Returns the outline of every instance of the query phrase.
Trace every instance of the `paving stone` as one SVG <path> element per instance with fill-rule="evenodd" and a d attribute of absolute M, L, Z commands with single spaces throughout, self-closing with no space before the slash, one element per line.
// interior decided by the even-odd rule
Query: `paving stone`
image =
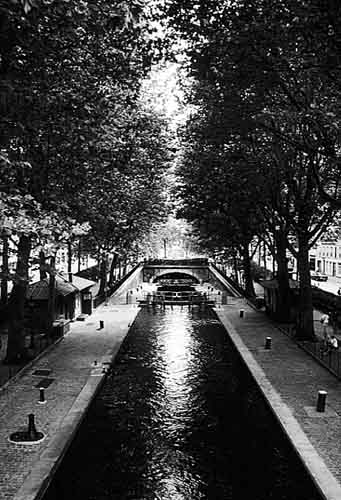
<path fill-rule="evenodd" d="M 35 487 L 39 482 L 39 474 L 34 478 L 36 483 L 32 482 L 33 472 L 41 463 L 41 458 L 60 435 L 65 438 L 65 421 L 84 388 L 88 386 L 90 379 L 96 379 L 96 384 L 103 375 L 101 363 L 102 357 L 107 362 L 112 353 L 117 352 L 119 346 L 139 310 L 131 306 L 115 305 L 115 312 L 110 303 L 104 309 L 101 305 L 91 317 L 93 325 L 82 322 L 73 323 L 70 332 L 57 344 L 27 369 L 22 371 L 20 377 L 9 381 L 8 385 L 0 393 L 0 500 L 15 499 L 25 489 L 25 485 L 31 482 Z M 40 444 L 25 446 L 8 442 L 9 435 L 15 431 L 27 429 L 29 413 L 34 413 L 37 430 L 46 433 L 46 439 Z M 39 388 L 37 388 L 37 377 L 33 373 L 42 370 L 48 370 L 53 376 L 54 381 L 45 391 L 46 405 L 39 405 Z M 101 376 L 91 377 L 92 364 L 95 359 L 101 364 Z M 103 320 L 105 326 L 101 331 L 97 331 L 99 319 Z M 87 396 L 91 398 L 92 393 L 90 388 Z M 32 497 L 24 495 L 27 500 Z"/>
<path fill-rule="evenodd" d="M 325 368 L 304 351 L 270 321 L 263 312 L 254 310 L 241 299 L 239 304 L 226 306 L 216 311 L 219 317 L 228 329 L 229 324 L 264 374 L 267 382 L 271 384 L 274 396 L 274 404 L 280 409 L 288 408 L 302 432 L 316 452 L 316 455 L 322 458 L 320 466 L 320 479 L 325 488 L 327 484 L 333 483 L 332 492 L 328 491 L 328 498 L 341 499 L 341 445 L 340 441 L 341 421 L 341 382 Z M 327 390 L 328 405 L 326 413 L 316 417 L 316 405 L 318 390 Z M 272 349 L 266 353 L 261 347 L 266 336 L 272 336 Z M 239 318 L 239 310 L 242 306 L 246 311 L 245 318 Z M 298 442 L 300 437 L 298 432 L 297 438 Z M 328 481 L 325 480 L 329 472 Z"/>

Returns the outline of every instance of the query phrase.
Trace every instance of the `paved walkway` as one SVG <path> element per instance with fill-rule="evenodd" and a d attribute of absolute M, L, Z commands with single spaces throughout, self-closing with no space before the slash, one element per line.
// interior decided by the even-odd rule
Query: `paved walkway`
<path fill-rule="evenodd" d="M 63 449 L 75 431 L 103 378 L 102 364 L 110 361 L 117 351 L 138 311 L 136 305 L 120 305 L 110 298 L 108 304 L 100 306 L 86 322 L 73 322 L 70 333 L 56 345 L 51 347 L 34 363 L 30 365 L 0 390 L 0 500 L 33 500 L 42 482 L 48 478 Z M 340 500 L 341 496 L 341 383 L 274 326 L 264 314 L 251 308 L 243 299 L 232 299 L 227 306 L 220 306 L 216 310 L 236 345 L 256 377 L 265 394 L 271 401 L 291 438 L 299 448 L 302 458 L 313 472 L 317 484 L 328 500 Z M 35 413 L 37 430 L 46 433 L 46 440 L 35 446 L 14 445 L 7 440 L 12 432 L 27 428 L 27 417 L 29 413 Z M 317 392 L 322 389 L 328 392 L 326 413 L 316 413 Z M 45 391 L 47 402 L 44 406 L 39 404 L 39 382 L 45 377 L 52 379 L 52 383 Z M 272 351 L 264 351 L 265 336 L 272 336 Z M 47 375 L 33 375 L 37 369 L 50 370 Z M 245 309 L 245 318 L 239 318 L 239 308 Z M 99 320 L 104 320 L 104 329 L 99 329 Z"/>
<path fill-rule="evenodd" d="M 314 475 L 316 483 L 328 500 L 340 500 L 341 496 L 341 382 L 320 365 L 270 322 L 264 313 L 254 310 L 242 299 L 234 299 L 232 304 L 215 309 L 263 390 L 297 448 L 302 458 Z M 325 413 L 316 412 L 318 390 L 327 390 L 327 404 Z M 265 339 L 268 335 L 272 338 L 272 350 L 264 350 Z M 242 307 L 245 311 L 245 318 L 240 318 L 239 311 Z"/>
<path fill-rule="evenodd" d="M 136 306 L 117 305 L 109 300 L 108 305 L 102 305 L 84 322 L 76 322 L 72 324 L 70 332 L 57 344 L 51 347 L 33 364 L 29 365 L 0 390 L 0 499 L 30 500 L 34 498 L 42 482 L 47 479 L 61 452 L 77 428 L 85 411 L 104 376 L 101 364 L 109 362 L 116 353 L 138 311 Z M 29 413 L 34 413 L 37 430 L 46 433 L 46 439 L 37 445 L 19 445 L 8 442 L 8 437 L 15 431 L 27 429 L 28 417 Z M 52 382 L 45 391 L 47 403 L 43 405 L 38 403 L 40 381 L 45 378 L 51 378 Z M 38 369 L 49 370 L 46 374 L 38 376 L 33 373 Z M 104 320 L 104 329 L 99 329 L 99 320 Z"/>

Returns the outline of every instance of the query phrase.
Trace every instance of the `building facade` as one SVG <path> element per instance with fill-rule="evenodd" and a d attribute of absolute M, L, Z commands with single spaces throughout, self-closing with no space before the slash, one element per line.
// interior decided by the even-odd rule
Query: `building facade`
<path fill-rule="evenodd" d="M 341 277 L 341 240 L 336 241 L 322 241 L 317 244 L 311 253 L 311 261 L 315 261 L 314 270 L 327 275 L 332 276 Z"/>

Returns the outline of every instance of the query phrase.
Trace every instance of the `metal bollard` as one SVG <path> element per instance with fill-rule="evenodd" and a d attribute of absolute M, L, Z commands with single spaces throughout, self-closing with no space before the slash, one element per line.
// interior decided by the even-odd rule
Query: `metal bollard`
<path fill-rule="evenodd" d="M 265 349 L 269 350 L 271 349 L 272 339 L 271 337 L 266 337 L 265 344 Z"/>
<path fill-rule="evenodd" d="M 104 327 L 104 321 L 102 320 L 100 320 L 99 324 L 100 322 L 100 329 L 103 329 Z"/>
<path fill-rule="evenodd" d="M 240 319 L 241 318 L 245 317 L 244 316 L 244 311 L 242 308 L 239 312 Z"/>
<path fill-rule="evenodd" d="M 324 412 L 326 403 L 327 392 L 323 390 L 319 390 L 321 391 L 318 391 L 318 396 L 316 410 L 318 412 Z"/>
<path fill-rule="evenodd" d="M 39 390 L 40 391 L 39 404 L 45 404 L 46 402 L 45 396 L 44 389 L 42 386 Z"/>
<path fill-rule="evenodd" d="M 28 435 L 29 439 L 33 441 L 37 439 L 38 435 L 38 433 L 36 429 L 34 420 L 35 416 L 34 414 L 29 414 L 28 417 L 29 422 L 28 423 Z"/>

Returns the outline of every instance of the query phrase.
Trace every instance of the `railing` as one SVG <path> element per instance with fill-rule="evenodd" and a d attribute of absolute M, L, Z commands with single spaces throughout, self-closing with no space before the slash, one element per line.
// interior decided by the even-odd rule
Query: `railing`
<path fill-rule="evenodd" d="M 232 290 L 234 290 L 243 297 L 245 294 L 245 290 L 238 284 L 232 279 L 228 276 L 227 276 L 225 272 L 220 269 L 215 263 L 211 262 L 210 264 L 226 281 L 230 286 Z"/>
<path fill-rule="evenodd" d="M 126 304 L 132 304 L 136 303 L 145 304 L 180 304 L 206 304 L 219 307 L 222 305 L 231 304 L 236 300 L 235 298 L 226 294 L 226 292 L 207 292 L 179 291 L 175 292 L 169 291 L 147 292 L 140 292 L 132 294 L 128 292 L 126 295 Z"/>
<path fill-rule="evenodd" d="M 204 302 L 208 300 L 207 294 L 201 294 L 200 292 L 184 291 L 159 291 L 152 294 L 149 298 L 152 302 L 156 302 L 156 303 L 168 301 L 171 302 L 184 302 L 197 303 Z M 146 298 L 148 301 L 148 296 Z"/>
<path fill-rule="evenodd" d="M 208 259 L 204 258 L 195 258 L 191 259 L 154 259 L 146 260 L 144 263 L 145 266 L 155 265 L 160 266 L 158 265 L 167 266 L 208 266 Z"/>
<path fill-rule="evenodd" d="M 318 338 L 318 340 L 314 342 L 310 341 L 300 341 L 295 338 L 295 327 L 292 325 L 281 325 L 280 329 L 294 341 L 297 345 L 308 353 L 317 360 L 317 361 L 340 379 L 341 379 L 341 363 L 340 356 L 341 354 L 338 348 L 337 349 L 329 348 L 328 347 L 323 339 Z"/>
<path fill-rule="evenodd" d="M 116 291 L 117 291 L 120 286 L 140 267 L 142 267 L 142 263 L 139 263 L 130 269 L 128 273 L 123 276 L 118 280 L 107 288 L 106 293 L 102 295 L 96 295 L 93 299 L 93 307 L 96 308 L 101 304 L 106 301 L 106 299 Z"/>

